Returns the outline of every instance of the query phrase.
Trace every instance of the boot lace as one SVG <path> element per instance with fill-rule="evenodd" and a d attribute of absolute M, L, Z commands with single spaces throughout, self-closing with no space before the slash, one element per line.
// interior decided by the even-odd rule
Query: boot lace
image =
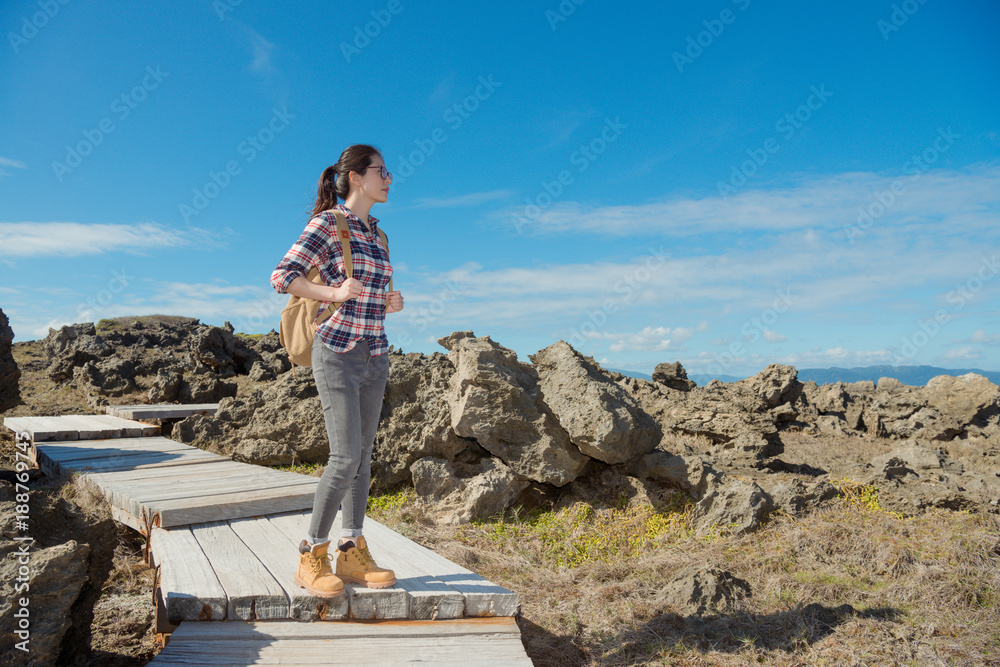
<path fill-rule="evenodd" d="M 378 568 L 367 546 L 363 549 L 358 549 L 359 559 L 363 567 L 367 570 L 377 570 Z"/>
<path fill-rule="evenodd" d="M 332 569 L 330 563 L 333 557 L 328 553 L 323 556 L 314 555 L 310 554 L 308 562 L 311 573 L 314 577 L 318 577 L 325 569 L 329 569 L 332 574 Z"/>

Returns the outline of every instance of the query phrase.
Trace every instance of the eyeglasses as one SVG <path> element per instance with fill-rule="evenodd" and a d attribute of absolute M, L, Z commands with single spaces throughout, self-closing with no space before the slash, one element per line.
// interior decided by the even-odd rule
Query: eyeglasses
<path fill-rule="evenodd" d="M 383 165 L 373 165 L 365 168 L 365 169 L 372 168 L 380 168 L 380 175 L 383 180 L 387 179 L 391 177 L 391 172 L 387 171 L 386 167 Z"/>

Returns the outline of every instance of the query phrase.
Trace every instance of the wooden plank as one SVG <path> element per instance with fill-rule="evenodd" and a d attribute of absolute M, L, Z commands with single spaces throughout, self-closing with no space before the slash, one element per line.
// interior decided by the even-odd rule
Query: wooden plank
<path fill-rule="evenodd" d="M 239 538 L 225 520 L 191 526 L 191 531 L 210 563 L 211 567 L 226 593 L 228 600 L 227 616 L 230 620 L 237 619 L 247 620 L 288 618 L 289 602 L 282 588 L 249 547 Z"/>
<path fill-rule="evenodd" d="M 462 594 L 465 603 L 464 616 L 514 616 L 519 613 L 520 603 L 516 593 L 492 583 L 477 574 L 398 534 L 371 518 L 365 517 L 365 533 L 378 563 L 384 554 L 393 553 L 397 561 L 407 561 L 414 570 L 424 572 L 428 582 L 442 583 Z M 271 521 L 286 527 L 286 532 L 305 537 L 311 520 L 311 512 L 302 512 L 268 517 Z M 339 523 L 336 519 L 331 535 L 337 536 Z"/>
<path fill-rule="evenodd" d="M 407 591 L 398 585 L 390 588 L 372 589 L 352 584 L 345 584 L 349 598 L 351 618 L 362 620 L 387 619 L 409 618 L 409 596 Z M 307 535 L 309 524 L 309 518 L 303 519 L 303 513 L 285 513 L 266 517 L 297 546 Z M 339 518 L 335 517 L 334 526 L 331 532 L 331 540 L 333 549 L 339 543 L 340 523 Z M 311 518 L 311 513 L 306 516 Z"/>
<path fill-rule="evenodd" d="M 306 483 L 319 484 L 317 478 L 234 462 L 230 466 L 219 469 L 203 467 L 190 471 L 175 471 L 171 473 L 141 479 L 124 476 L 112 479 L 107 479 L 104 483 L 135 492 L 137 499 L 141 494 L 165 488 L 175 491 L 179 489 L 213 492 L 221 487 L 228 491 L 241 487 L 252 488 L 254 484 L 260 488 L 284 484 L 291 485 Z"/>
<path fill-rule="evenodd" d="M 158 435 L 161 429 L 157 426 L 106 415 L 65 415 L 55 416 L 10 417 L 4 419 L 4 425 L 18 432 L 29 432 L 36 442 L 68 440 L 80 440 L 82 435 L 91 438 L 109 438 Z"/>
<path fill-rule="evenodd" d="M 289 600 L 289 617 L 301 620 L 334 620 L 346 618 L 349 612 L 349 600 L 347 594 L 332 598 L 315 597 L 293 581 L 301 558 L 296 544 L 263 517 L 230 520 L 229 524 L 234 533 L 252 550 L 258 559 L 268 570 L 285 592 Z"/>
<path fill-rule="evenodd" d="M 198 414 L 212 416 L 218 411 L 219 403 L 204 403 L 200 404 L 148 404 L 106 406 L 107 414 L 123 418 L 136 420 L 141 419 L 176 419 Z"/>
<path fill-rule="evenodd" d="M 465 616 L 516 616 L 520 611 L 519 597 L 516 593 L 490 582 L 479 575 L 404 537 L 371 518 L 365 518 L 365 529 L 371 540 L 382 545 L 386 552 L 394 552 L 398 557 L 427 572 L 432 573 L 436 580 L 446 584 L 462 593 L 465 599 Z"/>
<path fill-rule="evenodd" d="M 148 664 L 153 665 L 250 665 L 280 664 L 285 665 L 399 665 L 425 662 L 450 665 L 491 665 L 530 666 L 514 619 L 494 619 L 493 627 L 455 626 L 475 619 L 428 622 L 413 621 L 355 622 L 285 622 L 255 623 L 229 622 L 222 624 L 200 623 L 184 623 L 171 635 L 169 644 Z"/>
<path fill-rule="evenodd" d="M 78 444 L 68 445 L 64 442 L 56 443 L 40 443 L 36 446 L 55 462 L 66 465 L 70 465 L 74 462 L 102 458 L 108 459 L 116 457 L 123 459 L 127 457 L 155 452 L 182 452 L 196 449 L 164 438 L 162 443 L 132 443 L 131 439 L 122 439 L 126 444 L 119 446 L 104 443 L 114 443 L 118 441 L 113 440 L 90 440 L 70 441 Z M 86 446 L 82 443 L 103 443 L 99 445 Z M 154 440 L 154 438 L 140 438 L 139 440 Z"/>
<path fill-rule="evenodd" d="M 316 482 L 305 482 L 292 484 L 279 480 L 250 480 L 243 482 L 230 482 L 223 478 L 216 478 L 209 484 L 202 484 L 198 486 L 168 482 L 149 487 L 139 487 L 132 485 L 116 485 L 107 487 L 117 496 L 123 500 L 120 506 L 134 513 L 141 513 L 141 508 L 146 507 L 148 511 L 161 512 L 168 503 L 175 509 L 197 506 L 202 507 L 228 501 L 237 501 L 242 498 L 255 499 L 261 494 L 268 498 L 299 493 L 315 493 Z"/>
<path fill-rule="evenodd" d="M 398 559 L 391 564 L 384 558 L 385 554 L 377 549 L 376 560 L 381 566 L 393 569 L 398 582 L 392 589 L 370 589 L 349 585 L 352 619 L 378 619 L 401 618 L 404 608 L 396 591 L 403 591 L 406 599 L 406 617 L 413 619 L 460 618 L 464 611 L 465 602 L 461 593 L 447 585 L 436 582 L 429 573 L 405 566 L 398 571 L 394 565 L 400 565 Z M 300 513 L 279 514 L 266 517 L 297 545 L 306 537 L 312 513 Z M 331 531 L 331 542 L 338 544 L 342 525 L 341 512 L 337 513 Z"/>
<path fill-rule="evenodd" d="M 69 440 L 78 439 L 78 431 L 72 427 L 66 426 L 60 429 L 54 429 L 53 417 L 30 417 L 4 417 L 4 426 L 18 433 L 29 433 L 34 441 L 53 440 Z"/>
<path fill-rule="evenodd" d="M 153 527 L 150 537 L 151 565 L 160 565 L 160 588 L 170 622 L 197 620 L 225 620 L 228 606 L 225 590 L 216 576 L 208 559 L 189 528 L 170 530 Z"/>
<path fill-rule="evenodd" d="M 295 491 L 286 488 L 270 489 L 258 492 L 214 496 L 195 499 L 186 499 L 158 501 L 153 509 L 160 517 L 160 523 L 163 527 L 201 523 L 247 517 L 298 510 L 312 507 L 315 495 L 315 486 L 297 487 L 305 491 Z"/>
<path fill-rule="evenodd" d="M 37 455 L 40 462 L 45 461 L 47 465 L 55 471 L 55 475 L 68 474 L 74 472 L 97 471 L 105 472 L 129 470 L 160 466 L 180 465 L 187 462 L 196 461 L 213 460 L 224 458 L 198 450 L 178 452 L 156 452 L 144 453 L 137 456 L 89 459 L 71 462 L 64 466 L 45 455 L 44 451 L 38 450 Z"/>
<path fill-rule="evenodd" d="M 181 480 L 191 475 L 197 474 L 189 464 L 184 466 L 167 466 L 134 471 L 118 471 L 105 473 L 97 472 L 82 473 L 99 485 L 105 483 L 112 484 L 121 481 L 134 481 L 172 478 Z M 202 460 L 196 461 L 199 474 L 204 469 L 206 475 L 210 473 L 224 476 L 228 473 L 237 470 L 241 464 L 222 456 L 221 460 Z"/>

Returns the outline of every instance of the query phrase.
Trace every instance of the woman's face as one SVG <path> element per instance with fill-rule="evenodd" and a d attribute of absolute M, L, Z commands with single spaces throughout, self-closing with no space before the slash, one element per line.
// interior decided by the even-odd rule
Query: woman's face
<path fill-rule="evenodd" d="M 390 185 L 392 178 L 391 174 L 385 179 L 382 178 L 381 171 L 384 166 L 384 159 L 379 155 L 373 155 L 371 165 L 360 174 L 360 186 L 358 187 L 360 194 L 376 202 L 386 202 Z"/>

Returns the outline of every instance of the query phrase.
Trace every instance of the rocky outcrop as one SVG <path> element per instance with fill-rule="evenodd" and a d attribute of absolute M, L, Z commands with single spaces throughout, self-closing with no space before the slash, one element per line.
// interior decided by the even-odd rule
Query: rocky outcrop
<path fill-rule="evenodd" d="M 411 465 L 414 487 L 419 497 L 426 502 L 433 503 L 435 512 L 447 523 L 460 523 L 488 518 L 503 513 L 531 483 L 514 474 L 512 470 L 502 462 L 494 458 L 487 458 L 474 465 L 430 457 L 425 457 Z"/>
<path fill-rule="evenodd" d="M 701 500 L 695 505 L 691 515 L 692 524 L 698 536 L 704 536 L 716 531 L 737 535 L 743 534 L 757 530 L 775 508 L 773 499 L 755 482 L 733 478 L 721 478 L 710 484 Z"/>
<path fill-rule="evenodd" d="M 722 613 L 734 611 L 742 600 L 751 597 L 752 593 L 749 583 L 720 568 L 711 566 L 690 566 L 678 571 L 660 591 L 657 598 L 670 604 L 682 613 L 701 616 L 710 613 Z"/>
<path fill-rule="evenodd" d="M 474 439 L 484 448 L 500 459 L 520 477 L 560 487 L 576 478 L 588 460 L 570 440 L 569 436 L 543 400 L 537 375 L 530 366 L 519 362 L 514 351 L 497 344 L 488 337 L 475 337 L 472 331 L 454 333 L 437 341 L 448 350 L 448 358 L 456 370 L 450 381 L 449 401 L 452 427 L 458 435 Z"/>
<path fill-rule="evenodd" d="M 688 380 L 686 371 L 679 362 L 669 363 L 664 362 L 657 365 L 652 374 L 653 381 L 675 390 L 682 391 L 689 391 L 693 389 L 697 386 L 695 382 Z"/>
<path fill-rule="evenodd" d="M 439 352 L 428 356 L 417 353 L 392 354 L 382 416 L 373 451 L 373 476 L 379 486 L 390 486 L 410 481 L 411 476 L 410 467 L 417 459 L 430 458 L 452 461 L 476 441 L 459 436 L 452 427 L 452 415 L 449 399 L 451 378 L 455 369 L 445 356 Z"/>
<path fill-rule="evenodd" d="M 86 510 L 77 504 L 35 489 L 31 491 L 29 503 L 31 510 L 27 530 L 18 526 L 15 502 L 0 501 L 0 616 L 4 621 L 0 626 L 0 642 L 9 658 L 22 653 L 12 647 L 22 639 L 15 634 L 16 626 L 15 612 L 20 609 L 19 598 L 27 597 L 30 625 L 30 653 L 22 654 L 29 660 L 21 664 L 46 665 L 76 664 L 76 656 L 82 657 L 89 649 L 94 609 L 111 568 L 115 546 L 118 542 L 115 526 L 105 505 L 101 511 L 93 509 L 103 502 L 99 492 L 94 492 Z M 82 481 L 66 481 L 67 484 L 83 485 Z M 14 539 L 29 536 L 31 540 Z"/>
<path fill-rule="evenodd" d="M 871 462 L 869 481 L 879 489 L 879 504 L 887 509 L 909 514 L 928 508 L 941 508 L 957 510 L 985 507 L 997 508 L 1000 503 L 1000 475 L 966 471 L 964 465 L 933 446 L 929 442 L 909 441 L 887 454 L 876 457 Z"/>
<path fill-rule="evenodd" d="M 12 350 L 12 344 L 14 333 L 10 326 L 7 316 L 0 309 L 0 412 L 7 410 L 20 403 L 21 399 L 19 383 L 21 372 L 13 357 Z"/>
<path fill-rule="evenodd" d="M 560 424 L 568 433 L 571 441 L 583 454 L 608 464 L 622 463 L 652 451 L 662 439 L 662 430 L 659 424 L 640 408 L 630 394 L 608 378 L 592 358 L 581 355 L 562 340 L 530 356 L 537 372 L 543 400 L 556 416 Z"/>

